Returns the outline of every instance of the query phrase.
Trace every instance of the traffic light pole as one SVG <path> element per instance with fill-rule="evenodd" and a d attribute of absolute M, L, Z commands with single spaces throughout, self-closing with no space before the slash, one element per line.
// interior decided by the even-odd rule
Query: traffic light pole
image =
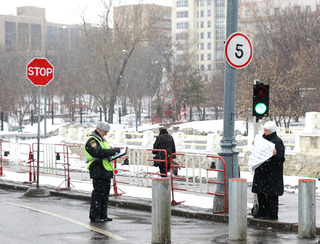
<path fill-rule="evenodd" d="M 235 148 L 237 144 L 235 138 L 234 132 L 235 116 L 235 99 L 236 77 L 236 69 L 232 68 L 226 61 L 225 69 L 224 90 L 224 118 L 223 137 L 220 143 L 221 147 L 221 151 L 219 153 L 220 156 L 224 158 L 226 165 L 227 191 L 228 196 L 228 188 L 229 178 L 239 178 L 238 153 Z M 237 32 L 238 24 L 238 0 L 227 0 L 227 31 L 226 36 L 228 37 L 233 33 Z M 219 196 L 215 196 L 213 204 L 213 212 L 218 211 L 224 209 L 225 202 L 224 201 L 224 197 Z M 217 187 L 216 193 L 224 193 L 224 186 L 219 184 Z M 218 181 L 223 182 L 223 172 L 218 172 Z M 219 164 L 219 170 L 222 167 L 221 162 Z"/>
<path fill-rule="evenodd" d="M 259 132 L 259 120 L 262 118 L 255 116 L 254 115 L 253 128 L 253 141 L 255 138 L 257 134 L 258 136 Z M 251 214 L 253 215 L 257 213 L 259 208 L 258 202 L 257 195 L 256 193 L 253 193 L 253 206 L 251 210 Z M 260 81 L 256 79 L 254 81 L 254 85 L 258 84 Z M 254 111 L 254 108 L 253 109 Z"/>

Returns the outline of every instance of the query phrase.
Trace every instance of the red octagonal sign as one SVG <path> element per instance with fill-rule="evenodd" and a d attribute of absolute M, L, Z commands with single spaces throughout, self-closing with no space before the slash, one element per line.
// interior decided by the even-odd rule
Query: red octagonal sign
<path fill-rule="evenodd" d="M 45 58 L 34 58 L 28 63 L 26 68 L 27 72 L 26 77 L 36 86 L 45 86 L 51 82 L 49 81 L 52 81 L 54 77 L 54 66 Z"/>

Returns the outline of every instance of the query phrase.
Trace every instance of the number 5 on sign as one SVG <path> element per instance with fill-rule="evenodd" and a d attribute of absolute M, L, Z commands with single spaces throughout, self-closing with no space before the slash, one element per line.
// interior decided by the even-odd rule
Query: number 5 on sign
<path fill-rule="evenodd" d="M 225 47 L 225 57 L 229 65 L 233 67 L 233 68 L 240 69 L 244 68 L 251 62 L 253 54 L 253 49 L 252 44 L 250 40 L 245 34 L 238 32 L 236 32 L 229 36 L 229 37 L 226 42 Z"/>

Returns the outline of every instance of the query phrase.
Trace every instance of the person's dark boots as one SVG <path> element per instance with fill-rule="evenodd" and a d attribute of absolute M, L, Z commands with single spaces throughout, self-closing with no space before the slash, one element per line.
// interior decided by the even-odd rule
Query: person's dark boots
<path fill-rule="evenodd" d="M 90 222 L 100 223 L 105 221 L 104 220 L 99 218 L 94 218 L 96 219 L 90 219 Z"/>

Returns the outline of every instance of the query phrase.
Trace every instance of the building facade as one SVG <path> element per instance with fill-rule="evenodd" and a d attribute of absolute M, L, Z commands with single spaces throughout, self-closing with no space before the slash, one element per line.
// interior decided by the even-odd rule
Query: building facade
<path fill-rule="evenodd" d="M 294 11 L 299 13 L 308 12 L 313 12 L 320 11 L 320 1 L 316 0 L 239 0 L 239 30 L 248 34 L 252 39 L 257 32 L 257 19 L 263 19 L 268 17 L 282 12 L 283 11 L 287 12 Z"/>
<path fill-rule="evenodd" d="M 227 0 L 173 0 L 172 5 L 172 40 L 175 59 L 177 63 L 184 63 L 186 53 L 191 59 L 195 66 L 201 73 L 206 81 L 210 81 L 215 71 L 224 69 L 224 44 L 226 33 L 226 17 L 227 7 L 226 9 Z"/>
<path fill-rule="evenodd" d="M 155 35 L 160 33 L 164 35 L 169 38 L 171 38 L 171 8 L 169 7 L 152 4 L 138 4 L 134 5 L 126 5 L 122 6 L 114 7 L 114 24 L 117 24 L 119 26 L 114 26 L 114 28 L 121 28 L 128 31 L 132 32 L 133 34 L 138 33 L 145 32 L 145 36 L 149 39 L 150 35 Z M 134 27 L 137 30 L 133 30 Z"/>
<path fill-rule="evenodd" d="M 49 55 L 54 55 L 54 52 L 57 51 L 58 43 L 63 43 L 63 45 L 71 45 L 72 38 L 80 36 L 83 32 L 83 27 L 78 25 L 67 25 L 51 23 L 46 21 L 45 13 L 45 9 L 31 6 L 25 7 L 17 7 L 17 16 L 9 15 L 0 15 L 0 51 L 10 53 L 26 52 L 32 56 L 40 56 L 45 57 Z"/>

